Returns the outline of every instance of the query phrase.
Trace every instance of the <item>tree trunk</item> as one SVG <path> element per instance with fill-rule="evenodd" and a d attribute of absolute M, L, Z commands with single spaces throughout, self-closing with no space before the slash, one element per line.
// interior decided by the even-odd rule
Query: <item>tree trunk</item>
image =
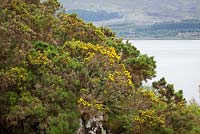
<path fill-rule="evenodd" d="M 104 118 L 103 117 L 102 115 L 98 115 L 100 116 L 92 117 L 88 120 L 86 121 L 83 120 L 85 119 L 80 119 L 80 128 L 78 130 L 77 134 L 106 134 L 106 132 L 103 127 L 103 123 L 102 123 Z"/>

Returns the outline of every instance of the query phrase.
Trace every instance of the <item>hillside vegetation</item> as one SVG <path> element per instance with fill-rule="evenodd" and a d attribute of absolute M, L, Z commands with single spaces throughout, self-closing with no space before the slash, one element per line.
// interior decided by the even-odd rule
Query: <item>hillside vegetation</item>
<path fill-rule="evenodd" d="M 155 77 L 156 73 L 155 71 L 156 65 L 153 57 L 143 54 L 128 42 L 123 43 L 121 39 L 117 39 L 112 31 L 106 28 L 101 27 L 97 28 L 92 23 L 86 23 L 74 14 L 66 14 L 62 12 L 61 7 L 57 0 L 49 0 L 42 2 L 39 0 L 1 0 L 0 3 L 0 104 L 0 133 L 3 134 L 101 134 L 109 133 L 116 134 L 196 134 L 200 133 L 200 107 L 194 103 L 192 104 L 187 104 L 182 94 L 181 90 L 176 92 L 171 84 L 167 83 L 164 78 L 158 81 L 153 83 L 152 87 L 143 87 L 142 82 Z"/>
<path fill-rule="evenodd" d="M 115 32 L 116 32 L 118 37 L 123 37 L 126 39 L 142 39 L 142 40 L 146 39 L 155 40 L 153 39 L 160 40 L 199 40 L 200 36 L 200 20 L 183 20 L 179 22 L 170 21 L 166 22 L 156 23 L 148 25 L 140 25 L 132 23 L 113 24 L 107 25 Z"/>

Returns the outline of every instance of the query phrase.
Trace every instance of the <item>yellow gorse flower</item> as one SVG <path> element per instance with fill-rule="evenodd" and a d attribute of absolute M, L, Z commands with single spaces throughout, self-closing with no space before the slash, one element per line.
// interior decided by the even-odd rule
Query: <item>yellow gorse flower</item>
<path fill-rule="evenodd" d="M 45 65 L 51 62 L 50 59 L 48 59 L 47 55 L 44 53 L 40 53 L 42 52 L 38 51 L 36 56 L 28 55 L 28 59 L 30 63 L 34 65 L 38 64 L 42 64 Z"/>
<path fill-rule="evenodd" d="M 139 122 L 137 123 L 141 126 L 144 125 L 150 127 L 152 127 L 158 125 L 164 125 L 165 123 L 165 119 L 161 114 L 160 116 L 156 115 L 156 114 L 155 110 L 149 110 L 145 111 L 141 111 L 140 110 L 139 115 L 134 116 L 133 120 L 137 122 Z"/>
<path fill-rule="evenodd" d="M 114 48 L 113 47 L 109 47 L 101 45 L 98 44 L 94 45 L 90 43 L 84 43 L 79 41 L 75 41 L 71 43 L 67 42 L 65 43 L 65 47 L 66 46 L 74 50 L 81 49 L 86 51 L 95 53 L 99 53 L 103 55 L 106 55 L 111 59 L 113 60 L 109 60 L 113 63 L 115 61 L 119 61 L 121 58 L 121 56 L 117 54 Z M 88 58 L 92 56 L 93 55 L 95 54 L 90 55 L 89 53 L 89 57 L 86 57 Z M 85 59 L 87 60 L 89 59 Z"/>
<path fill-rule="evenodd" d="M 83 99 L 84 98 L 80 98 L 78 101 L 78 103 L 84 106 L 91 107 L 93 105 L 91 104 Z"/>
<path fill-rule="evenodd" d="M 102 104 L 97 104 L 99 103 L 93 104 L 88 102 L 82 98 L 79 98 L 78 103 L 79 104 L 85 107 L 87 107 L 94 108 L 98 110 L 103 110 L 104 109 L 104 105 Z"/>
<path fill-rule="evenodd" d="M 109 80 L 114 81 L 115 79 L 114 80 L 114 75 L 110 73 L 108 75 Z"/>

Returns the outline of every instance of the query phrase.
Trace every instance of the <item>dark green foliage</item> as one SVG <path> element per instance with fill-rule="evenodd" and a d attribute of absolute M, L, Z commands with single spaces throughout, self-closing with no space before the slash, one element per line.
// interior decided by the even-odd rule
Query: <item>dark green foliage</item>
<path fill-rule="evenodd" d="M 46 43 L 39 42 L 34 44 L 32 50 L 26 55 L 27 57 L 22 63 L 23 67 L 16 67 L 1 71 L 0 79 L 2 80 L 0 93 L 2 97 L 1 101 L 1 114 L 0 114 L 2 133 L 6 133 L 6 131 L 10 133 L 37 133 L 47 133 L 58 133 L 56 132 L 65 133 L 73 133 L 77 130 L 78 124 L 78 113 L 76 103 L 76 98 L 70 89 L 68 89 L 64 79 L 61 74 L 58 64 L 54 64 L 54 59 L 56 60 L 58 56 L 58 49 L 54 46 L 50 45 Z"/>
<path fill-rule="evenodd" d="M 163 101 L 169 104 L 172 103 L 178 104 L 178 103 L 182 102 L 186 102 L 185 99 L 184 97 L 183 99 L 183 94 L 182 90 L 180 90 L 176 92 L 175 93 L 174 86 L 171 84 L 167 84 L 166 80 L 164 79 L 166 78 L 162 78 L 157 82 L 153 82 L 152 84 L 154 88 L 158 90 L 158 92 L 161 96 Z"/>

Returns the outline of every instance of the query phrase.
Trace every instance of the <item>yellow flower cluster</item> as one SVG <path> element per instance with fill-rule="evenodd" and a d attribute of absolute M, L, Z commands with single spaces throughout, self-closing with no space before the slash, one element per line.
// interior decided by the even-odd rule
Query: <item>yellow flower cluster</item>
<path fill-rule="evenodd" d="M 126 69 L 124 64 L 120 64 L 123 70 L 124 75 L 126 76 L 128 85 L 132 86 L 133 84 L 131 79 L 131 75 L 129 71 L 127 70 Z"/>
<path fill-rule="evenodd" d="M 159 125 L 163 126 L 165 123 L 165 118 L 162 116 L 157 116 L 155 112 L 155 110 L 150 110 L 146 111 L 140 111 L 139 115 L 133 117 L 135 118 L 133 118 L 134 120 L 135 121 L 139 123 L 139 125 L 143 126 L 144 125 L 148 127 L 152 127 L 158 125 Z"/>
<path fill-rule="evenodd" d="M 108 74 L 108 79 L 112 81 L 116 81 L 114 80 L 117 79 L 116 77 L 120 78 L 118 77 L 121 77 L 122 73 L 118 71 L 114 71 L 114 72 L 111 73 L 110 71 Z"/>
<path fill-rule="evenodd" d="M 114 81 L 115 79 L 114 80 L 114 75 L 110 73 L 108 75 L 109 80 Z"/>
<path fill-rule="evenodd" d="M 15 68 L 11 68 L 11 72 L 15 74 L 16 77 L 17 75 L 17 78 L 21 81 L 26 81 L 27 79 L 27 75 L 29 74 L 27 74 L 25 69 L 14 67 Z"/>
<path fill-rule="evenodd" d="M 92 104 L 86 101 L 82 98 L 81 97 L 78 101 L 78 103 L 84 106 L 91 107 L 92 105 Z"/>
<path fill-rule="evenodd" d="M 125 70 L 124 72 L 125 76 L 129 79 L 131 79 L 131 76 L 129 71 Z"/>
<path fill-rule="evenodd" d="M 46 54 L 45 56 L 45 54 L 38 51 L 37 55 L 36 56 L 28 55 L 28 59 L 30 63 L 36 65 L 37 64 L 41 64 L 45 65 L 49 63 L 50 61 L 47 56 Z"/>
<path fill-rule="evenodd" d="M 95 44 L 97 45 L 94 45 L 90 43 L 84 43 L 80 41 L 75 41 L 71 43 L 67 42 L 66 41 L 65 46 L 69 47 L 74 50 L 81 49 L 91 52 L 94 51 L 92 52 L 97 52 L 103 55 L 107 55 L 111 60 L 112 58 L 111 62 L 113 62 L 113 60 L 115 60 L 119 61 L 121 57 L 122 56 L 118 55 L 113 47 L 109 47 L 101 45 Z"/>
<path fill-rule="evenodd" d="M 149 97 L 151 101 L 155 103 L 158 103 L 159 101 L 154 92 L 149 90 L 142 90 L 143 95 L 148 97 L 148 99 Z"/>
<path fill-rule="evenodd" d="M 11 68 L 10 72 L 13 76 L 14 74 L 15 80 L 19 90 L 23 90 L 26 86 L 26 84 L 24 84 L 28 79 L 28 73 L 24 68 L 15 67 Z"/>
<path fill-rule="evenodd" d="M 95 108 L 99 110 L 103 110 L 104 109 L 102 104 L 95 104 Z"/>
<path fill-rule="evenodd" d="M 115 81 L 117 78 L 116 77 L 120 78 L 118 77 L 125 77 L 125 81 L 123 82 L 127 81 L 126 82 L 129 86 L 133 86 L 133 83 L 131 79 L 131 75 L 130 72 L 125 69 L 125 66 L 122 73 L 118 71 L 114 71 L 113 73 L 109 72 L 108 75 L 108 79 L 112 81 Z M 123 63 L 122 65 L 124 65 Z M 119 78 L 122 79 L 120 81 L 123 79 Z"/>
<path fill-rule="evenodd" d="M 104 105 L 102 104 L 93 104 L 88 102 L 82 98 L 79 98 L 78 103 L 78 104 L 82 105 L 86 107 L 93 107 L 97 109 L 98 110 L 103 110 L 104 109 Z"/>
<path fill-rule="evenodd" d="M 132 86 L 133 84 L 131 80 L 130 79 L 126 80 L 128 81 L 128 85 Z"/>
<path fill-rule="evenodd" d="M 120 64 L 123 70 L 126 71 L 125 65 L 124 64 Z"/>
<path fill-rule="evenodd" d="M 89 52 L 87 53 L 88 57 L 84 58 L 84 62 L 85 60 L 86 62 L 91 60 L 95 55 L 95 53 L 91 52 L 93 53 Z"/>

